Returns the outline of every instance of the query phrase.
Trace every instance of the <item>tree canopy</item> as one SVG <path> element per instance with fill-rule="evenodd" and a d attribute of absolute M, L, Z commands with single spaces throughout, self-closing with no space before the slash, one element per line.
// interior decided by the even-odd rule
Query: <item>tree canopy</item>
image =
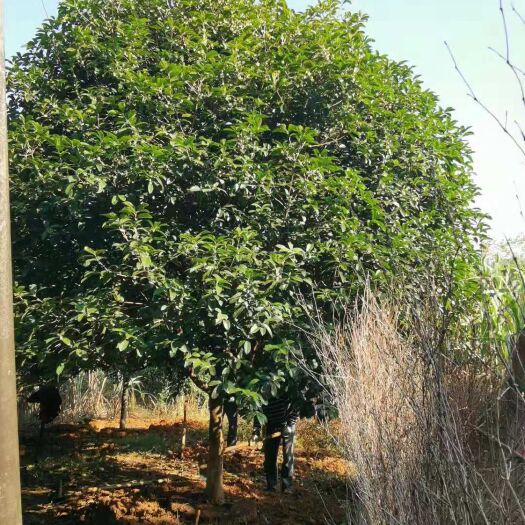
<path fill-rule="evenodd" d="M 65 373 L 81 367 L 111 366 L 182 365 L 216 397 L 235 394 L 240 403 L 255 408 L 297 370 L 294 357 L 309 308 L 321 308 L 336 298 L 356 296 L 368 275 L 378 283 L 402 272 L 414 279 L 421 272 L 434 272 L 438 281 L 451 264 L 457 273 L 473 257 L 476 240 L 483 231 L 480 214 L 471 205 L 477 191 L 472 181 L 467 132 L 416 78 L 410 68 L 375 52 L 363 30 L 364 16 L 339 9 L 339 3 L 329 0 L 297 13 L 278 0 L 64 0 L 56 16 L 45 23 L 23 53 L 13 58 L 8 76 L 15 274 L 17 289 L 19 356 L 24 369 Z"/>

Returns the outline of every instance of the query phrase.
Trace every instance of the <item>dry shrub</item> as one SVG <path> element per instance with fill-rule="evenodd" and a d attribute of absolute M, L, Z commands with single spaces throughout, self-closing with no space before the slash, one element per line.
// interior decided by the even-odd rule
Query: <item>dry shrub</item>
<path fill-rule="evenodd" d="M 81 372 L 75 377 L 70 379 L 62 385 L 60 389 L 62 400 L 61 412 L 59 420 L 68 423 L 77 422 L 85 418 L 113 418 L 117 414 L 120 407 L 120 385 L 112 381 L 103 371 L 95 370 L 96 371 Z"/>
<path fill-rule="evenodd" d="M 60 418 L 60 422 L 77 422 L 85 418 L 108 419 L 114 419 L 120 412 L 122 381 L 108 375 L 100 370 L 80 373 L 63 384 L 60 389 L 63 402 Z M 190 386 L 187 392 L 174 397 L 161 384 L 159 392 L 145 392 L 142 387 L 140 377 L 131 379 L 130 404 L 130 415 L 145 418 L 149 417 L 174 419 L 183 417 L 185 403 L 188 418 L 194 420 L 208 420 L 208 412 L 202 396 L 196 389 Z"/>
<path fill-rule="evenodd" d="M 359 305 L 347 313 L 333 331 L 318 326 L 313 341 L 322 363 L 325 382 L 339 413 L 343 430 L 339 435 L 338 446 L 347 459 L 355 464 L 357 475 L 351 482 L 355 497 L 349 502 L 348 517 L 350 523 L 383 524 L 516 523 L 525 522 L 521 501 L 523 496 L 523 467 L 509 455 L 509 449 L 499 440 L 498 393 L 501 389 L 501 378 L 475 361 L 456 361 L 447 357 L 446 325 L 434 307 L 419 306 L 408 313 L 405 306 L 402 329 L 399 317 L 400 309 L 380 301 L 368 290 Z"/>
<path fill-rule="evenodd" d="M 60 391 L 62 402 L 60 414 L 56 421 L 60 423 L 77 423 L 85 419 L 91 419 L 95 418 L 108 419 L 113 419 L 119 410 L 120 400 L 119 390 L 120 385 L 112 381 L 103 371 L 95 370 L 96 371 L 81 372 L 73 378 L 69 379 L 60 386 Z M 27 403 L 26 399 L 33 389 L 25 388 L 19 392 L 18 409 L 19 426 L 21 430 L 39 426 L 38 416 L 39 408 L 38 404 Z"/>
<path fill-rule="evenodd" d="M 296 438 L 297 446 L 301 448 L 309 455 L 313 457 L 326 455 L 328 453 L 332 455 L 340 455 L 340 451 L 336 446 L 337 440 L 333 441 L 335 436 L 336 440 L 341 430 L 341 424 L 339 420 L 334 420 L 321 424 L 314 418 L 305 419 L 301 418 L 297 424 Z"/>
<path fill-rule="evenodd" d="M 206 397 L 201 392 L 196 389 L 196 387 L 190 386 L 189 390 L 187 393 L 180 395 L 174 400 L 172 410 L 169 416 L 176 418 L 183 418 L 184 412 L 184 406 L 186 402 L 187 417 L 193 421 L 198 421 L 209 422 L 209 411 Z"/>
<path fill-rule="evenodd" d="M 394 519 L 406 524 L 413 513 L 412 499 L 414 482 L 423 476 L 423 464 L 419 461 L 425 446 L 425 437 L 418 429 L 419 421 L 417 411 L 424 402 L 424 375 L 421 362 L 414 353 L 406 351 L 407 342 L 403 340 L 397 331 L 397 317 L 391 309 L 381 309 L 371 300 L 365 303 L 357 322 L 351 322 L 349 317 L 332 333 L 324 332 L 319 347 L 326 371 L 337 370 L 337 375 L 326 374 L 345 432 L 341 436 L 340 446 L 351 461 L 355 463 L 358 474 L 356 487 L 360 504 L 359 515 L 353 517 L 369 523 L 382 523 Z"/>

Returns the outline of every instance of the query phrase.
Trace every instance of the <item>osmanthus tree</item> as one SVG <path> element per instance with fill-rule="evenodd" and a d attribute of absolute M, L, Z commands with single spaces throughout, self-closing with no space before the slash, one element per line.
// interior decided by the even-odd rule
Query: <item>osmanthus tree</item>
<path fill-rule="evenodd" d="M 316 359 L 300 337 L 311 307 L 322 312 L 334 299 L 358 294 L 367 275 L 379 283 L 398 273 L 406 273 L 416 286 L 418 273 L 434 271 L 436 281 L 444 277 L 442 268 L 461 274 L 475 258 L 474 244 L 483 231 L 480 214 L 470 206 L 475 195 L 465 132 L 415 78 L 409 68 L 374 53 L 362 28 L 363 16 L 340 11 L 337 3 L 329 0 L 298 14 L 278 0 L 65 0 L 56 17 L 45 23 L 24 53 L 13 58 L 9 74 L 9 102 L 15 271 L 18 288 L 19 357 L 24 366 L 61 371 L 107 363 L 123 366 L 155 360 L 167 366 L 184 366 L 196 384 L 209 392 L 210 418 L 209 496 L 214 502 L 222 502 L 222 401 L 233 394 L 240 405 L 253 412 L 298 374 L 297 358 Z"/>
<path fill-rule="evenodd" d="M 36 383 L 58 376 L 65 378 L 72 377 L 82 370 L 103 370 L 122 382 L 120 428 L 125 429 L 128 412 L 129 391 L 132 378 L 148 367 L 164 367 L 168 358 L 171 366 L 180 368 L 184 365 L 182 359 L 171 359 L 162 334 L 157 330 L 159 308 L 152 295 L 145 295 L 154 274 L 145 260 L 148 249 L 147 241 L 155 236 L 155 226 L 151 225 L 147 235 L 141 240 L 139 248 L 135 241 L 112 244 L 111 248 L 120 258 L 120 268 L 91 268 L 96 252 L 88 246 L 84 247 L 85 255 L 76 254 L 81 288 L 72 293 L 71 284 L 55 275 L 56 283 L 42 279 L 37 279 L 38 285 L 32 284 L 15 288 L 15 303 L 19 352 L 19 370 L 22 382 Z M 145 288 L 140 296 L 134 295 L 134 288 Z M 127 231 L 131 235 L 137 238 L 137 232 Z M 149 215 L 139 210 L 141 218 Z M 121 221 L 122 227 L 131 221 Z M 55 287 L 66 287 L 59 292 Z M 124 289 L 126 298 L 120 293 Z M 62 266 L 61 271 L 69 270 Z"/>

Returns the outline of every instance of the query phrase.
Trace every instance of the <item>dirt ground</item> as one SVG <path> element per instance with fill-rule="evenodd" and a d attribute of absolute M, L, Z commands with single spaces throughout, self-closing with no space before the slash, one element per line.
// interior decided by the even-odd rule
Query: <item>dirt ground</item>
<path fill-rule="evenodd" d="M 130 419 L 128 431 L 120 432 L 116 427 L 118 422 L 96 420 L 84 425 L 56 425 L 51 427 L 40 446 L 33 433 L 22 433 L 21 440 L 24 525 L 79 524 L 95 525 L 132 524 L 164 525 L 209 523 L 232 524 L 340 524 L 344 522 L 343 502 L 347 496 L 347 464 L 331 451 L 318 446 L 312 435 L 316 430 L 311 423 L 303 428 L 310 434 L 302 446 L 300 439 L 296 455 L 296 483 L 292 494 L 268 493 L 264 492 L 263 455 L 260 448 L 243 443 L 225 450 L 225 480 L 226 504 L 219 508 L 208 505 L 204 498 L 206 450 L 206 424 L 199 421 L 189 421 L 188 446 L 181 455 L 180 448 L 182 425 L 178 420 Z"/>

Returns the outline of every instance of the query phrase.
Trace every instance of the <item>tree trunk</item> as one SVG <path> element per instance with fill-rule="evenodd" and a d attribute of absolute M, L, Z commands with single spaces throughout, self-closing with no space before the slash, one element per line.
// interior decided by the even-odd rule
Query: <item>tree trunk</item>
<path fill-rule="evenodd" d="M 183 411 L 183 428 L 181 440 L 181 457 L 186 447 L 187 431 L 187 418 L 188 400 L 185 394 L 184 396 Z"/>
<path fill-rule="evenodd" d="M 206 491 L 209 499 L 212 504 L 219 505 L 224 503 L 223 476 L 223 458 L 224 446 L 222 430 L 223 407 L 221 399 L 212 399 L 210 396 L 209 401 L 209 448 L 207 470 L 207 474 Z"/>
<path fill-rule="evenodd" d="M 127 421 L 129 408 L 128 403 L 129 405 L 129 392 L 130 382 L 128 376 L 124 375 L 123 378 L 121 398 L 121 405 L 120 418 L 119 429 L 124 431 L 127 427 Z"/>

